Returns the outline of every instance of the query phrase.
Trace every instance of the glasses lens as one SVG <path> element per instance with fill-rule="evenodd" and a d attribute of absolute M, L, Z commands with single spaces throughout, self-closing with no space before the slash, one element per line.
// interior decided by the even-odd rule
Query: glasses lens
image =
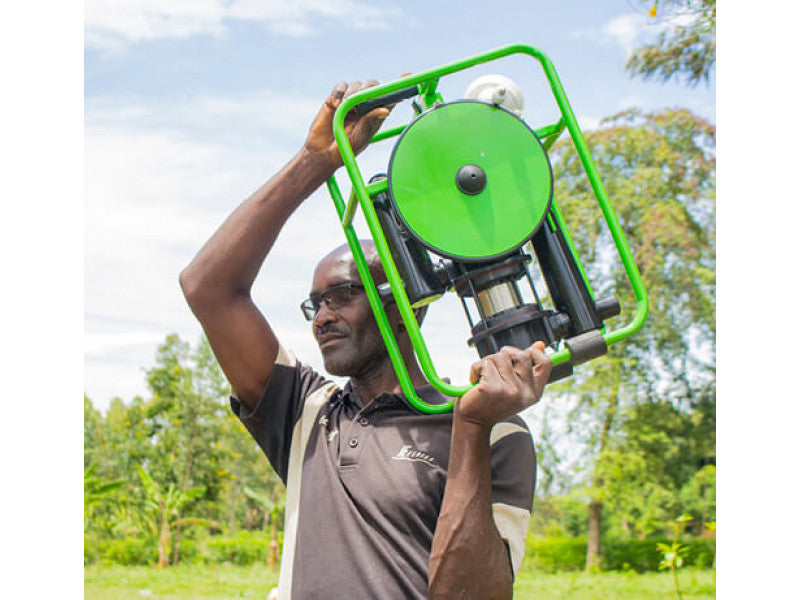
<path fill-rule="evenodd" d="M 319 310 L 322 303 L 324 302 L 330 310 L 336 310 L 349 302 L 352 298 L 355 290 L 363 289 L 362 285 L 346 283 L 332 288 L 319 295 L 314 294 L 303 302 L 300 307 L 306 319 L 312 321 Z"/>
<path fill-rule="evenodd" d="M 301 310 L 306 320 L 312 321 L 317 311 L 311 299 L 306 299 L 300 306 Z M 319 305 L 317 303 L 317 308 Z"/>
<path fill-rule="evenodd" d="M 349 302 L 352 297 L 352 289 L 351 284 L 345 284 L 345 285 L 333 288 L 327 291 L 323 296 L 328 307 L 335 310 Z"/>

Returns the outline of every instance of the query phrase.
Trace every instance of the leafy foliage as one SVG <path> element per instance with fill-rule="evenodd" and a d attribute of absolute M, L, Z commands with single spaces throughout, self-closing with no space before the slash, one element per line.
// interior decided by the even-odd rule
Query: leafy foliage
<path fill-rule="evenodd" d="M 708 81 L 710 72 L 716 62 L 716 0 L 667 0 L 659 3 L 662 8 L 671 7 L 676 8 L 684 15 L 691 16 L 691 22 L 686 25 L 673 25 L 665 31 L 661 33 L 656 43 L 636 49 L 627 61 L 625 67 L 633 75 L 638 75 L 647 78 L 652 77 L 666 81 L 675 78 L 684 78 L 689 85 L 695 85 L 702 80 Z"/>
<path fill-rule="evenodd" d="M 94 477 L 99 482 L 115 482 L 113 502 L 87 500 L 85 554 L 88 560 L 118 556 L 138 556 L 148 548 L 155 552 L 163 527 L 161 511 L 168 516 L 170 552 L 174 561 L 194 551 L 193 544 L 202 529 L 194 526 L 214 524 L 214 530 L 264 530 L 270 518 L 261 505 L 245 493 L 245 487 L 279 504 L 284 490 L 261 451 L 228 407 L 228 387 L 205 338 L 193 349 L 176 335 L 169 335 L 158 349 L 154 366 L 145 372 L 152 396 L 147 399 L 137 397 L 127 403 L 115 398 L 104 415 L 95 409 L 88 398 L 84 398 L 84 460 L 87 477 Z M 137 564 L 156 561 L 152 552 L 149 559 L 139 558 Z M 193 519 L 179 518 L 191 514 Z"/>
<path fill-rule="evenodd" d="M 674 588 L 678 600 L 682 599 L 677 573 L 678 569 L 684 566 L 686 557 L 689 549 L 680 540 L 680 534 L 684 525 L 692 519 L 690 515 L 681 515 L 675 520 L 673 538 L 670 544 L 662 543 L 655 544 L 662 555 L 662 559 L 659 564 L 659 570 L 671 570 L 673 577 Z"/>
<path fill-rule="evenodd" d="M 568 571 L 579 571 L 584 569 L 587 544 L 587 536 L 565 537 L 547 537 L 541 538 L 530 535 L 527 540 L 526 557 L 521 570 L 538 574 Z M 605 541 L 601 566 L 603 571 L 634 571 L 640 573 L 657 570 L 663 557 L 658 545 L 671 546 L 672 540 L 666 537 L 657 537 L 644 540 L 611 538 Z M 693 567 L 708 568 L 712 566 L 716 545 L 714 539 L 708 538 L 685 539 L 682 543 L 686 550 L 682 552 L 685 567 Z"/>
<path fill-rule="evenodd" d="M 658 529 L 679 508 L 678 492 L 696 470 L 714 460 L 715 367 L 715 127 L 686 110 L 668 110 L 650 115 L 632 109 L 604 120 L 599 130 L 586 134 L 586 140 L 647 289 L 651 311 L 643 328 L 625 343 L 612 346 L 607 356 L 579 367 L 573 377 L 551 388 L 551 393 L 573 400 L 569 427 L 573 442 L 586 448 L 578 464 L 582 492 L 590 503 L 588 564 L 595 564 L 601 550 L 598 535 L 611 524 L 618 534 L 645 537 Z M 576 151 L 567 140 L 553 147 L 555 197 L 566 216 L 577 250 L 597 297 L 613 294 L 619 299 L 625 316 L 635 312 L 635 301 L 622 265 L 613 260 L 615 249 Z M 600 522 L 604 503 L 613 508 L 613 523 Z"/>

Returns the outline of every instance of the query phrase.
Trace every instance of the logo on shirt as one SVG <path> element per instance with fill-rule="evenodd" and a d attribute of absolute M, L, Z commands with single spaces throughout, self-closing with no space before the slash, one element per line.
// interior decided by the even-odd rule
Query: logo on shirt
<path fill-rule="evenodd" d="M 422 462 L 431 466 L 437 466 L 436 460 L 429 454 L 423 451 L 416 449 L 409 445 L 405 445 L 400 448 L 397 454 L 390 458 L 397 460 L 405 460 L 418 462 Z"/>
<path fill-rule="evenodd" d="M 330 423 L 328 416 L 324 415 L 318 420 L 318 425 L 326 429 L 327 429 Z M 329 444 L 339 432 L 337 429 L 335 429 L 326 432 L 325 436 Z"/>

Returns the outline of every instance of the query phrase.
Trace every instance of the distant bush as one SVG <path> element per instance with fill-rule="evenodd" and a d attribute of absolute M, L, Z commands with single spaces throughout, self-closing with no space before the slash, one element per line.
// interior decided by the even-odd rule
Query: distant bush
<path fill-rule="evenodd" d="M 651 571 L 657 571 L 662 557 L 656 546 L 657 543 L 671 543 L 667 538 L 653 538 L 644 540 L 609 540 L 603 544 L 603 570 L 625 570 L 632 569 L 638 572 Z M 715 540 L 706 538 L 686 538 L 681 541 L 689 549 L 685 559 L 685 566 L 711 567 L 715 550 Z"/>
<path fill-rule="evenodd" d="M 99 556 L 99 541 L 96 535 L 88 533 L 84 535 L 84 566 L 96 562 Z"/>
<path fill-rule="evenodd" d="M 664 538 L 656 539 L 634 540 L 608 540 L 603 545 L 602 568 L 606 570 L 628 570 L 632 569 L 638 572 L 651 571 L 657 571 L 662 556 L 656 545 L 658 543 L 670 543 Z"/>
<path fill-rule="evenodd" d="M 186 564 L 222 563 L 227 562 L 237 565 L 249 565 L 255 563 L 266 563 L 269 543 L 268 535 L 261 531 L 240 531 L 231 535 L 203 536 L 196 540 L 184 535 L 181 539 L 179 546 L 179 563 Z M 97 540 L 94 536 L 87 534 L 84 538 L 84 565 L 99 562 L 124 565 L 144 565 L 155 564 L 158 559 L 157 541 L 153 538 L 133 538 Z"/>
<path fill-rule="evenodd" d="M 549 572 L 583 570 L 585 566 L 587 542 L 586 537 L 563 537 L 539 538 L 529 535 L 523 569 L 532 571 Z M 644 540 L 605 540 L 603 544 L 602 570 L 633 570 L 640 572 L 657 571 L 661 556 L 656 546 L 658 542 L 670 543 L 666 538 L 652 538 Z M 690 549 L 686 558 L 686 565 L 707 568 L 712 566 L 715 549 L 715 539 L 695 538 L 682 541 Z"/>
<path fill-rule="evenodd" d="M 153 538 L 127 538 L 123 539 L 100 540 L 99 545 L 99 555 L 95 559 L 108 563 L 127 565 L 141 565 L 156 564 L 158 557 L 157 541 Z M 88 546 L 85 542 L 84 547 Z"/>
<path fill-rule="evenodd" d="M 220 536 L 210 537 L 206 543 L 211 562 L 229 562 L 236 565 L 249 565 L 255 563 L 266 563 L 269 543 L 268 535 L 262 531 L 240 531 L 232 536 Z"/>
<path fill-rule="evenodd" d="M 552 537 L 538 538 L 530 535 L 527 540 L 526 553 L 523 563 L 523 569 L 540 572 L 545 572 L 549 573 L 562 571 L 581 570 L 585 567 L 587 541 L 585 536 L 575 537 Z"/>

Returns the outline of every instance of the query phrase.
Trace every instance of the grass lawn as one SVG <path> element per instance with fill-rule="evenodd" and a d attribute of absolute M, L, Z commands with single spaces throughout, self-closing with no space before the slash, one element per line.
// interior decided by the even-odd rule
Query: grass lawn
<path fill-rule="evenodd" d="M 84 600 L 185 600 L 246 598 L 264 600 L 270 588 L 277 584 L 277 573 L 271 574 L 266 566 L 258 565 L 243 567 L 224 565 L 191 566 L 181 565 L 160 571 L 153 567 L 128 567 L 114 566 L 104 567 L 92 565 L 84 568 Z M 622 599 L 627 600 L 671 600 L 676 598 L 670 573 L 649 573 L 643 574 L 610 572 L 597 574 L 577 573 L 537 574 L 522 572 L 515 586 L 515 599 L 580 600 Z M 682 570 L 678 574 L 683 598 L 712 600 L 715 596 L 712 570 Z M 330 600 L 338 600 L 333 593 Z"/>

